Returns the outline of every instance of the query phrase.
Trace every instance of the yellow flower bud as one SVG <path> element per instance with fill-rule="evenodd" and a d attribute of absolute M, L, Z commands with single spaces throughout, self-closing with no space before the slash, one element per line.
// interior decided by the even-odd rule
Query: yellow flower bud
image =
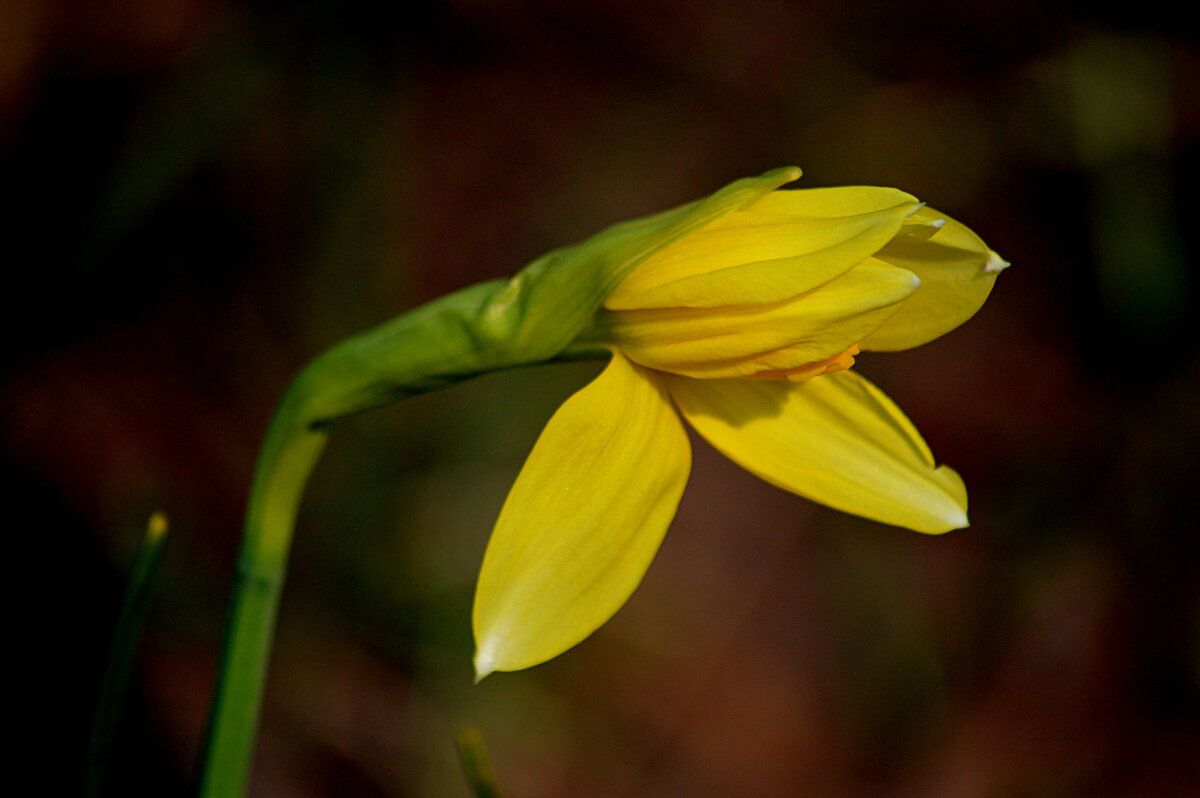
<path fill-rule="evenodd" d="M 698 379 L 773 377 L 803 380 L 826 371 L 813 366 L 833 360 L 844 369 L 852 347 L 896 349 L 915 346 L 954 328 L 976 311 L 991 289 L 1000 262 L 974 234 L 903 192 L 887 188 L 853 187 L 794 191 L 774 191 L 748 206 L 722 216 L 649 257 L 623 280 L 605 302 L 598 323 L 601 338 L 642 366 Z"/>

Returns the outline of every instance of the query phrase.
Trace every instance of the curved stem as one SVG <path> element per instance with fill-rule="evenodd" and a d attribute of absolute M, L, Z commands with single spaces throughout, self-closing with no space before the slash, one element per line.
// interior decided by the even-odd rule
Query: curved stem
<path fill-rule="evenodd" d="M 274 414 L 261 449 L 249 501 L 202 756 L 199 786 L 200 798 L 240 798 L 246 790 L 280 596 L 282 592 L 295 521 L 303 491 L 327 439 L 326 425 L 331 421 L 463 380 L 487 371 L 521 364 L 495 355 L 479 332 L 478 316 L 505 283 L 496 281 L 473 286 L 447 296 L 341 343 L 317 358 L 295 378 Z"/>
<path fill-rule="evenodd" d="M 204 749 L 199 794 L 203 798 L 231 797 L 244 795 L 252 756 L 279 599 L 283 587 L 294 522 L 303 489 L 328 437 L 324 429 L 310 427 L 302 417 L 302 403 L 298 398 L 297 382 L 285 397 L 269 427 L 255 475 L 234 582 Z"/>

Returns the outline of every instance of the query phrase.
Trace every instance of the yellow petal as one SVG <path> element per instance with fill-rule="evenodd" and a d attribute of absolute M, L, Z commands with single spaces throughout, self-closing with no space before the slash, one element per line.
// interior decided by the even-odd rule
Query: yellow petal
<path fill-rule="evenodd" d="M 867 186 L 847 186 L 809 189 L 774 191 L 764 194 L 747 207 L 759 212 L 782 215 L 809 216 L 830 219 L 886 210 L 901 205 L 910 206 L 919 202 L 911 195 L 894 188 Z"/>
<path fill-rule="evenodd" d="M 1008 264 L 988 248 L 980 238 L 965 226 L 932 209 L 922 207 L 899 234 L 874 257 L 913 272 L 921 278 L 923 284 L 886 323 L 861 343 L 864 350 L 893 351 L 914 347 L 932 340 L 957 327 L 976 313 L 990 293 L 997 276 Z M 912 235 L 903 234 L 911 226 Z"/>
<path fill-rule="evenodd" d="M 644 575 L 675 512 L 687 480 L 691 456 L 687 436 L 658 376 L 638 367 L 617 353 L 599 377 L 565 402 L 545 428 L 507 498 L 487 548 L 477 588 L 473 618 L 477 650 L 475 664 L 478 679 L 491 672 L 523 669 L 550 659 L 583 640 L 622 606 Z"/>
<path fill-rule="evenodd" d="M 606 339 L 622 349 L 634 361 L 651 368 L 694 377 L 710 379 L 744 376 L 767 370 L 784 370 L 836 356 L 876 329 L 920 284 L 912 273 L 877 261 L 868 261 L 816 289 L 781 302 L 767 304 L 710 308 L 673 308 L 602 312 L 596 321 Z"/>
<path fill-rule="evenodd" d="M 808 382 L 716 381 L 670 378 L 667 385 L 678 407 L 695 429 L 722 453 L 756 475 L 777 486 L 835 508 L 876 520 L 930 534 L 967 526 L 965 489 L 959 476 L 947 466 L 938 467 L 915 427 L 882 392 L 852 371 L 819 376 Z"/>
<path fill-rule="evenodd" d="M 673 307 L 716 307 L 725 305 L 774 302 L 809 290 L 841 274 L 885 246 L 918 203 L 915 198 L 897 189 L 855 187 L 772 192 L 747 208 L 720 217 L 697 232 L 683 237 L 641 263 L 605 301 L 605 307 L 616 310 Z"/>

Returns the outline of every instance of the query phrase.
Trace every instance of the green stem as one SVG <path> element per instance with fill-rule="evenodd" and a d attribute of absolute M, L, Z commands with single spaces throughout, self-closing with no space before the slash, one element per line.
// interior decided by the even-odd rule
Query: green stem
<path fill-rule="evenodd" d="M 309 428 L 298 419 L 294 392 L 289 394 L 282 403 L 268 431 L 255 476 L 234 583 L 210 719 L 199 792 L 202 798 L 244 795 L 253 750 L 278 605 L 286 573 L 287 557 L 301 494 L 328 436 L 324 430 Z"/>
<path fill-rule="evenodd" d="M 492 301 L 508 284 L 498 281 L 473 286 L 445 297 L 344 342 L 317 358 L 295 378 L 273 416 L 260 454 L 249 501 L 202 758 L 199 786 L 200 798 L 238 798 L 245 794 L 279 603 L 295 521 L 303 490 L 327 439 L 328 422 L 489 372 L 530 362 L 520 353 L 512 354 L 489 326 L 499 324 L 502 333 L 509 313 L 507 301 L 498 314 Z"/>

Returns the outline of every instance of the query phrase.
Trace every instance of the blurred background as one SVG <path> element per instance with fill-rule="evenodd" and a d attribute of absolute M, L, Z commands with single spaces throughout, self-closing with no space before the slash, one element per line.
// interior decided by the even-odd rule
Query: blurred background
<path fill-rule="evenodd" d="M 933 539 L 842 515 L 759 483 L 697 441 L 693 478 L 662 551 L 633 600 L 594 637 L 548 665 L 471 685 L 469 611 L 474 574 L 506 490 L 552 410 L 600 369 L 589 362 L 497 374 L 340 423 L 305 499 L 284 599 L 253 783 L 253 796 L 467 796 L 450 738 L 463 721 L 482 728 L 507 797 L 614 796 L 1187 796 L 1200 794 L 1200 563 L 1196 527 L 1200 432 L 1195 218 L 1200 128 L 1200 47 L 1179 6 L 1150 0 L 1107 13 L 1092 4 L 734 0 L 580 3 L 467 0 L 389 4 L 215 0 L 0 0 L 0 169 L 7 245 L 0 432 L 14 568 L 34 572 L 13 612 L 39 712 L 24 723 L 27 741 L 61 765 L 40 774 L 40 795 L 77 793 L 88 724 L 133 550 L 153 509 L 171 515 L 172 536 L 110 773 L 110 795 L 188 795 L 254 454 L 275 400 L 303 362 L 338 341 L 456 287 L 510 273 L 545 250 L 584 238 L 609 223 L 698 198 L 735 178 L 793 162 L 806 169 L 802 185 L 893 184 L 964 221 L 1012 263 L 979 316 L 954 334 L 909 353 L 861 356 L 858 368 L 893 396 L 970 488 L 972 528 Z"/>

